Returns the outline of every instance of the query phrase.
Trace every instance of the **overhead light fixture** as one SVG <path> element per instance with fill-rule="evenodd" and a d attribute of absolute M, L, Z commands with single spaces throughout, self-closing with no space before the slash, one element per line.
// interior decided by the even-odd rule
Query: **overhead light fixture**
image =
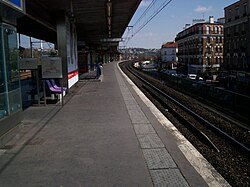
<path fill-rule="evenodd" d="M 108 29 L 108 37 L 111 38 L 112 36 L 111 26 L 112 24 L 112 17 L 111 19 L 112 13 L 112 4 L 111 0 L 108 0 L 107 3 L 107 15 Z"/>
<path fill-rule="evenodd" d="M 111 17 L 109 17 L 107 18 L 108 22 L 108 25 L 111 25 Z"/>
<path fill-rule="evenodd" d="M 110 17 L 112 13 L 112 4 L 109 0 L 107 3 L 107 11 L 108 17 Z"/>

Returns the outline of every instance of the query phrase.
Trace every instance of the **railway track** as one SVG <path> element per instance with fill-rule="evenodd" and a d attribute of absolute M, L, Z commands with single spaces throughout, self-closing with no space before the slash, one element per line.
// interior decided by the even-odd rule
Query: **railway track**
<path fill-rule="evenodd" d="M 214 111 L 209 111 L 208 108 L 197 104 L 196 101 L 191 101 L 191 106 L 185 100 L 192 100 L 188 97 L 173 90 L 170 91 L 175 95 L 174 99 L 168 92 L 169 88 L 163 85 L 157 80 L 141 72 L 134 69 L 130 63 L 125 63 L 120 65 L 123 70 L 143 91 L 167 117 L 172 119 L 173 124 L 177 124 L 177 128 L 185 135 L 204 156 L 233 186 L 241 186 L 246 184 L 250 185 L 249 173 L 249 167 L 250 169 L 249 160 L 250 151 L 249 146 L 249 131 L 238 126 L 233 122 L 218 114 L 214 114 Z M 179 100 L 177 95 L 182 95 L 182 98 Z M 241 176 L 239 180 L 239 176 Z"/>

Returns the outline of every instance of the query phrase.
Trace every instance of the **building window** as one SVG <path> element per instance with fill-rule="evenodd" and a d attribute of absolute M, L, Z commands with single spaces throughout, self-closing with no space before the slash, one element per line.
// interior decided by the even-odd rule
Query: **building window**
<path fill-rule="evenodd" d="M 200 26 L 199 28 L 198 26 L 199 34 L 202 34 L 202 27 Z"/>
<path fill-rule="evenodd" d="M 222 37 L 218 37 L 218 42 L 216 43 L 222 43 Z"/>
<path fill-rule="evenodd" d="M 246 16 L 247 14 L 247 4 L 246 2 L 243 6 L 243 16 Z"/>
<path fill-rule="evenodd" d="M 238 19 L 239 17 L 239 7 L 236 7 L 235 10 L 235 19 Z"/>
<path fill-rule="evenodd" d="M 210 54 L 211 52 L 211 50 L 209 46 L 207 49 L 207 53 Z"/>
<path fill-rule="evenodd" d="M 207 65 L 210 65 L 210 58 L 208 56 L 207 61 Z"/>
<path fill-rule="evenodd" d="M 218 47 L 218 52 L 221 53 L 222 52 L 222 48 L 220 47 Z"/>
<path fill-rule="evenodd" d="M 215 37 L 216 40 L 214 41 L 217 43 L 219 43 L 219 37 Z"/>
<path fill-rule="evenodd" d="M 218 27 L 218 33 L 221 34 L 222 32 L 222 27 Z"/>
<path fill-rule="evenodd" d="M 203 40 L 201 36 L 199 37 L 199 41 L 201 44 Z"/>
<path fill-rule="evenodd" d="M 235 25 L 234 28 L 234 35 L 237 36 L 238 36 L 239 30 L 239 25 Z"/>
<path fill-rule="evenodd" d="M 231 20 L 232 14 L 231 8 L 228 12 L 228 22 L 232 21 Z"/>
<path fill-rule="evenodd" d="M 231 33 L 229 28 L 226 28 L 225 31 L 228 37 L 230 37 Z"/>
<path fill-rule="evenodd" d="M 206 28 L 206 34 L 210 34 L 210 27 L 208 25 Z"/>
<path fill-rule="evenodd" d="M 231 45 L 231 41 L 229 41 L 228 48 L 231 49 L 232 43 Z"/>
<path fill-rule="evenodd" d="M 218 32 L 218 27 L 216 25 L 214 28 L 214 33 L 217 34 Z"/>
<path fill-rule="evenodd" d="M 247 23 L 243 23 L 242 26 L 242 35 L 245 35 L 246 33 L 246 25 L 245 24 Z"/>
<path fill-rule="evenodd" d="M 207 43 L 210 43 L 211 41 L 211 39 L 209 35 L 207 38 Z"/>

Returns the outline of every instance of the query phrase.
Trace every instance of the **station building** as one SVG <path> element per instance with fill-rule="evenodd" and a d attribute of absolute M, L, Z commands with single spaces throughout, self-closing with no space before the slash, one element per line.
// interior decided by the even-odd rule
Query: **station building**
<path fill-rule="evenodd" d="M 120 54 L 117 49 L 122 36 L 141 1 L 141 0 L 120 1 L 120 2 L 109 0 L 94 1 L 82 0 L 67 0 L 63 1 L 59 0 L 46 0 L 42 1 L 36 0 L 29 1 L 25 0 L 0 0 L 0 99 L 0 136 L 4 134 L 19 123 L 22 119 L 23 104 L 21 94 L 22 88 L 20 82 L 20 69 L 31 69 L 37 72 L 42 71 L 42 73 L 36 73 L 37 85 L 37 97 L 41 98 L 39 90 L 42 85 L 38 82 L 45 82 L 46 79 L 58 79 L 63 87 L 70 89 L 79 79 L 79 73 L 84 72 L 99 63 L 104 63 L 118 59 Z M 21 59 L 19 53 L 20 47 L 18 42 L 17 33 L 32 37 L 52 43 L 56 46 L 58 53 L 56 57 L 45 56 L 38 59 Z"/>
<path fill-rule="evenodd" d="M 0 129 L 1 135 L 6 132 L 11 128 L 15 126 L 21 119 L 22 104 L 21 95 L 21 91 L 19 73 L 19 58 L 17 38 L 17 29 L 16 27 L 17 23 L 17 19 L 23 15 L 24 11 L 24 6 L 23 2 L 19 1 L 0 1 L 0 55 Z"/>

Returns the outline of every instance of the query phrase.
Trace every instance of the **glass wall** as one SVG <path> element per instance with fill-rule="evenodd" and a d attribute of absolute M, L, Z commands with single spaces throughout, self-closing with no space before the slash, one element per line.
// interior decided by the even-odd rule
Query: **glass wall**
<path fill-rule="evenodd" d="M 5 77 L 4 66 L 4 58 L 3 41 L 3 29 L 1 24 L 0 27 L 0 58 L 0 119 L 6 116 L 7 115 L 7 111 L 6 94 Z"/>
<path fill-rule="evenodd" d="M 13 27 L 4 23 L 0 24 L 0 57 L 0 119 L 12 114 L 20 110 L 21 110 L 21 94 L 20 85 L 19 70 L 18 63 L 19 55 L 17 45 L 17 34 L 14 27 Z"/>

